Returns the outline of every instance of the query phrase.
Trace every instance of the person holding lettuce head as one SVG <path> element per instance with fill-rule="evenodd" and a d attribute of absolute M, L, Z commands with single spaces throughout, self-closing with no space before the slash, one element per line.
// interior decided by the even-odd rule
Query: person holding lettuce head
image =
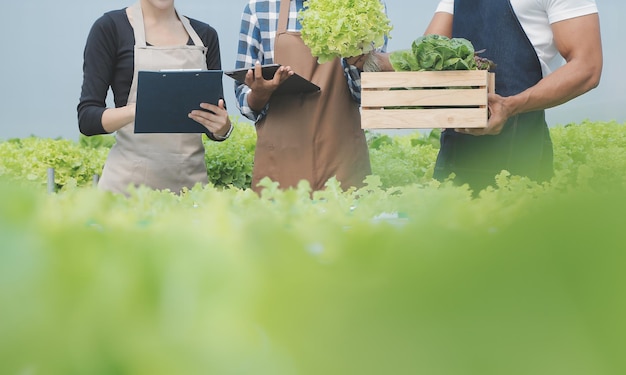
<path fill-rule="evenodd" d="M 281 189 L 297 186 L 301 180 L 308 180 L 313 191 L 322 190 L 329 178 L 336 177 L 343 189 L 362 186 L 366 176 L 371 173 L 368 149 L 364 133 L 360 125 L 360 69 L 365 59 L 358 56 L 351 59 L 337 58 L 321 64 L 301 38 L 302 25 L 297 15 L 304 7 L 305 0 L 250 0 L 243 11 L 236 63 L 236 68 L 250 68 L 243 82 L 235 82 L 235 92 L 239 110 L 246 117 L 256 123 L 257 139 L 251 188 L 260 193 L 259 181 L 265 177 L 279 183 Z M 295 72 L 321 87 L 319 92 L 293 95 L 272 95 L 275 89 Z M 262 77 L 261 65 L 273 63 L 282 64 L 273 77 L 267 80 Z"/>
<path fill-rule="evenodd" d="M 494 183 L 494 176 L 504 169 L 513 174 L 525 176 L 540 182 L 549 180 L 553 174 L 553 149 L 543 110 L 564 103 L 596 87 L 599 83 L 603 62 L 598 12 L 595 0 L 441 0 L 425 33 L 464 38 L 472 42 L 476 51 L 485 50 L 479 55 L 495 62 L 496 87 L 495 94 L 490 94 L 488 98 L 490 115 L 487 127 L 476 129 L 447 129 L 442 132 L 440 149 L 436 163 L 434 177 L 444 181 L 454 172 L 456 182 L 469 184 L 475 192 Z M 564 58 L 565 64 L 559 59 L 559 55 Z"/>

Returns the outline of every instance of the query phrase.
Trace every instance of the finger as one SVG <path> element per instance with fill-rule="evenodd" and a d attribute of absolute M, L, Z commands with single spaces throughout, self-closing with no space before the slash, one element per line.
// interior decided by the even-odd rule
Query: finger
<path fill-rule="evenodd" d="M 204 111 L 204 112 L 208 111 L 212 114 L 220 115 L 225 113 L 226 109 L 225 106 L 224 101 L 225 100 L 221 99 L 218 101 L 218 105 L 216 105 L 209 103 L 201 103 L 200 106 Z"/>
<path fill-rule="evenodd" d="M 190 112 L 188 117 L 197 122 L 205 127 L 212 132 L 216 131 L 220 126 L 223 121 L 219 121 L 220 118 L 214 115 L 209 112 L 198 110 Z"/>
<path fill-rule="evenodd" d="M 280 84 L 284 79 L 287 73 L 286 68 L 285 66 L 280 66 L 275 72 L 272 78 L 272 83 L 276 85 Z"/>
<path fill-rule="evenodd" d="M 272 83 L 277 86 L 278 85 L 283 81 L 284 81 L 284 73 L 281 66 L 281 68 L 278 68 L 280 69 L 276 71 L 272 79 Z"/>
<path fill-rule="evenodd" d="M 192 112 L 188 114 L 188 117 L 197 122 L 205 126 L 207 122 L 208 124 L 208 120 L 206 119 L 200 114 L 196 112 L 192 111 Z"/>
<path fill-rule="evenodd" d="M 295 73 L 291 70 L 285 70 L 283 71 L 282 71 L 279 77 L 275 77 L 275 82 L 278 84 L 280 84 L 285 81 Z M 278 78 L 277 82 L 276 79 L 276 78 Z"/>
<path fill-rule="evenodd" d="M 210 113 L 205 111 L 195 110 L 194 110 L 190 112 L 188 116 L 198 122 L 209 121 L 208 115 L 210 115 Z"/>
<path fill-rule="evenodd" d="M 246 73 L 244 80 L 244 82 L 247 86 L 252 88 L 253 87 L 255 82 L 254 75 L 254 71 L 253 69 L 249 69 Z"/>
<path fill-rule="evenodd" d="M 263 79 L 262 71 L 262 67 L 259 61 L 258 60 L 255 62 L 254 71 L 254 78 L 257 79 Z"/>
<path fill-rule="evenodd" d="M 217 112 L 221 109 L 217 106 L 209 103 L 200 103 L 200 107 L 206 111 L 200 111 L 206 113 L 207 111 L 212 114 L 218 113 Z"/>

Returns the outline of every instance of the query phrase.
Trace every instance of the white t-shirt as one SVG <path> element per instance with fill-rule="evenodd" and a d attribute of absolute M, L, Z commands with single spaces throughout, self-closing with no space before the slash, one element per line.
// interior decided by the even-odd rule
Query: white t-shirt
<path fill-rule="evenodd" d="M 520 22 L 530 41 L 534 47 L 541 63 L 543 74 L 545 76 L 562 64 L 563 60 L 559 54 L 553 39 L 553 34 L 550 25 L 557 22 L 598 12 L 595 0 L 510 0 L 513 8 Z M 453 14 L 454 6 L 454 0 L 441 0 L 437 8 L 436 12 L 445 12 Z"/>

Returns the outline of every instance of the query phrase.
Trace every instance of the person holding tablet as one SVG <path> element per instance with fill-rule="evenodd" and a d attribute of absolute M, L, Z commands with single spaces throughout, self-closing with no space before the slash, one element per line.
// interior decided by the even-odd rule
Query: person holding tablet
<path fill-rule="evenodd" d="M 308 181 L 313 191 L 324 189 L 327 180 L 335 176 L 343 189 L 363 186 L 364 178 L 371 173 L 368 148 L 360 120 L 360 74 L 357 68 L 346 59 L 338 58 L 320 65 L 300 36 L 301 26 L 296 16 L 304 6 L 303 0 L 250 0 L 242 13 L 236 68 L 250 68 L 244 81 L 236 81 L 235 88 L 238 108 L 243 115 L 255 123 L 257 138 L 251 187 L 258 193 L 262 189 L 258 184 L 265 176 L 278 183 L 281 189 L 296 187 L 301 180 Z M 319 92 L 279 95 L 274 93 L 282 83 L 287 81 L 295 73 L 321 87 Z M 273 78 L 263 79 L 262 65 L 281 64 Z"/>
<path fill-rule="evenodd" d="M 200 69 L 221 70 L 221 64 L 218 35 L 214 28 L 205 23 L 179 15 L 174 6 L 174 0 L 140 0 L 133 5 L 124 9 L 107 12 L 94 23 L 89 34 L 84 51 L 82 94 L 77 108 L 79 131 L 86 136 L 116 132 L 116 142 L 108 155 L 98 187 L 104 190 L 125 194 L 129 186 L 145 185 L 158 190 L 167 189 L 177 194 L 184 188 L 190 188 L 199 183 L 204 184 L 208 182 L 202 133 L 147 134 L 134 134 L 134 127 L 138 72 L 143 70 Z M 201 103 L 202 110 L 194 110 L 188 116 L 205 127 L 207 136 L 214 141 L 223 141 L 231 134 L 232 126 L 222 98 L 217 105 Z M 109 88 L 113 92 L 115 108 L 107 108 L 105 102 Z"/>

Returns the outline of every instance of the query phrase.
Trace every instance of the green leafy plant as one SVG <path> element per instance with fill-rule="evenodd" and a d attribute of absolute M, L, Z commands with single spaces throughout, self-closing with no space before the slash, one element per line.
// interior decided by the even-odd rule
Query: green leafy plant
<path fill-rule="evenodd" d="M 297 14 L 302 26 L 301 33 L 303 41 L 311 50 L 312 55 L 317 57 L 319 63 L 324 63 L 339 57 L 345 57 L 358 56 L 369 52 L 383 45 L 385 38 L 389 36 L 392 26 L 385 12 L 384 4 L 377 0 L 309 0 L 304 2 L 304 9 Z"/>
<path fill-rule="evenodd" d="M 614 177 L 604 173 L 594 176 L 596 186 L 616 188 L 601 194 L 572 187 L 566 192 L 503 173 L 498 176 L 498 185 L 474 199 L 466 187 L 431 183 L 385 189 L 377 176 L 369 176 L 361 189 L 342 192 L 336 180 L 329 180 L 326 190 L 310 195 L 309 185 L 301 182 L 296 189 L 280 190 L 266 180 L 269 191 L 260 197 L 250 190 L 196 187 L 179 195 L 137 188 L 127 198 L 88 188 L 71 189 L 51 195 L 34 186 L 22 187 L 0 179 L 0 374 L 153 374 L 235 374 L 239 375 L 400 374 L 553 374 L 556 368 L 570 375 L 626 373 L 622 347 L 626 333 L 626 284 L 623 219 L 626 208 L 626 187 L 612 184 L 625 175 L 624 154 L 615 154 L 610 164 Z M 564 126 L 553 139 L 572 152 L 558 148 L 560 166 L 595 168 L 609 152 L 596 153 L 595 148 L 614 149 L 623 145 L 624 125 Z M 395 137 L 379 137 L 378 149 L 395 143 Z M 403 148 L 415 142 L 409 137 L 401 139 Z M 580 140 L 583 147 L 571 149 Z"/>
<path fill-rule="evenodd" d="M 626 123 L 587 121 L 550 128 L 554 146 L 556 177 L 542 185 L 504 171 L 496 176 L 496 185 L 474 196 L 467 187 L 430 179 L 438 133 L 395 136 L 367 133 L 374 174 L 366 178 L 364 188 L 342 191 L 336 178 L 329 180 L 324 191 L 313 192 L 305 181 L 293 189 L 282 190 L 266 179 L 261 197 L 250 190 L 199 185 L 178 195 L 144 188 L 133 189 L 128 197 L 76 186 L 48 195 L 40 185 L 40 169 L 54 164 L 78 182 L 88 162 L 103 163 L 92 152 L 99 150 L 105 158 L 107 147 L 84 147 L 73 141 L 34 138 L 12 139 L 0 144 L 0 374 L 258 374 L 439 374 L 552 374 L 556 368 L 570 375 L 626 373 L 626 361 L 621 350 L 626 333 L 626 284 L 623 219 L 626 208 Z M 206 145 L 213 161 L 249 158 L 254 147 L 254 127 L 237 124 L 232 140 Z M 34 184 L 15 184 L 16 177 Z"/>
<path fill-rule="evenodd" d="M 85 136 L 81 134 L 79 137 L 79 144 L 84 147 L 91 148 L 97 148 L 104 147 L 110 149 L 114 145 L 115 141 L 115 137 L 110 134 L 106 134 L 89 136 Z"/>
<path fill-rule="evenodd" d="M 204 138 L 205 152 L 205 159 L 207 166 L 207 171 L 210 182 L 216 186 L 232 186 L 241 189 L 250 188 L 254 155 L 256 143 L 256 131 L 254 126 L 233 121 L 234 130 L 230 138 L 223 142 L 215 142 L 210 140 L 206 137 Z"/>
<path fill-rule="evenodd" d="M 23 181 L 28 181 L 45 186 L 47 182 L 48 169 L 53 167 L 55 189 L 70 188 L 92 184 L 94 175 L 100 174 L 109 149 L 105 147 L 85 147 L 72 140 L 66 139 L 52 139 L 33 137 L 15 139 L 0 143 L 0 176 L 5 175 Z"/>
<path fill-rule="evenodd" d="M 368 140 L 373 175 L 379 176 L 382 188 L 390 188 L 397 186 L 404 186 L 412 184 L 426 184 L 432 180 L 434 165 L 439 146 L 438 132 L 432 132 L 428 134 L 423 134 L 418 131 L 407 135 L 391 137 L 383 134 L 369 135 Z"/>
<path fill-rule="evenodd" d="M 395 71 L 432 71 L 455 70 L 478 70 L 476 69 L 488 70 L 494 66 L 492 62 L 485 58 L 479 57 L 471 42 L 463 38 L 449 38 L 445 36 L 432 34 L 430 35 L 422 36 L 413 41 L 411 50 L 402 50 L 391 52 L 389 59 Z"/>
<path fill-rule="evenodd" d="M 626 178 L 622 172 L 626 170 L 626 125 L 614 121 L 604 122 L 585 121 L 552 127 L 550 132 L 554 148 L 554 163 L 556 175 L 551 184 L 553 189 L 565 190 L 572 186 L 582 189 L 596 191 L 604 191 L 614 186 L 626 186 Z"/>
<path fill-rule="evenodd" d="M 32 137 L 8 140 L 0 143 L 0 176 L 6 176 L 19 181 L 32 183 L 42 186 L 47 185 L 48 168 L 54 169 L 54 191 L 94 185 L 94 176 L 100 176 L 106 159 L 115 138 L 111 135 L 99 135 L 88 137 L 81 136 L 77 142 L 69 139 L 55 139 Z M 213 185 L 222 187 L 229 186 L 244 189 L 250 186 L 256 137 L 255 127 L 233 120 L 233 125 L 236 129 L 228 140 L 223 142 L 213 142 L 204 135 L 205 158 L 209 180 Z"/>

